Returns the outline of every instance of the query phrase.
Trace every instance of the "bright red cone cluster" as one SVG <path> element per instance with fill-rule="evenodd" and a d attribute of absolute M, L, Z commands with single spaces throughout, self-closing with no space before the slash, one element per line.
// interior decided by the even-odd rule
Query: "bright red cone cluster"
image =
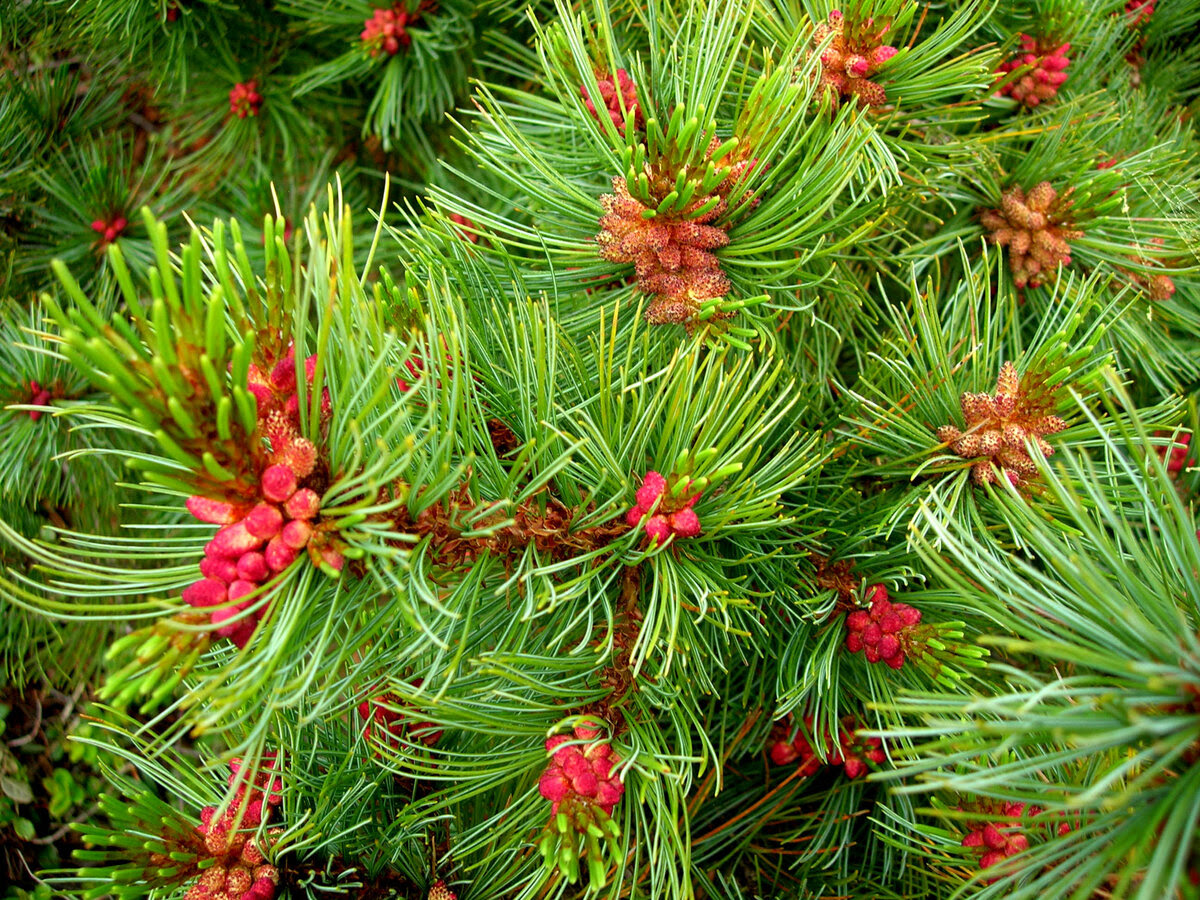
<path fill-rule="evenodd" d="M 655 513 L 645 522 L 644 531 L 653 540 L 663 544 L 669 537 L 689 538 L 698 536 L 701 532 L 701 526 L 697 515 L 692 508 L 700 497 L 700 492 L 687 497 L 687 488 L 679 498 L 672 497 L 668 489 L 668 480 L 658 472 L 652 470 L 647 472 L 636 494 L 637 503 L 627 514 L 627 523 L 635 528 L 648 513 Z"/>
<path fill-rule="evenodd" d="M 417 15 L 409 12 L 403 3 L 396 3 L 390 8 L 375 9 L 371 18 L 365 21 L 361 39 L 370 56 L 375 57 L 383 53 L 391 56 L 399 52 L 402 47 L 408 47 L 411 43 L 411 37 L 406 28 L 416 22 Z"/>
<path fill-rule="evenodd" d="M 299 412 L 294 350 L 290 349 L 268 375 L 252 364 L 248 376 L 248 389 L 257 399 L 260 434 L 266 437 L 271 448 L 259 481 L 260 503 L 237 504 L 200 496 L 188 497 L 187 508 L 198 520 L 223 526 L 206 546 L 199 570 L 204 577 L 184 590 L 181 598 L 191 606 L 203 609 L 214 607 L 210 617 L 219 635 L 230 638 L 239 648 L 247 644 L 266 609 L 234 619 L 255 601 L 245 598 L 290 565 L 306 547 L 315 564 L 324 564 L 339 572 L 345 562 L 340 552 L 326 545 L 315 547 L 309 543 L 314 533 L 313 521 L 320 510 L 320 496 L 300 483 L 313 473 L 317 460 L 316 446 L 298 434 Z M 317 357 L 308 357 L 305 367 L 308 383 L 312 381 Z M 322 415 L 328 414 L 328 392 L 322 396 Z"/>
<path fill-rule="evenodd" d="M 99 218 L 91 221 L 91 229 L 100 235 L 100 245 L 105 246 L 116 240 L 124 231 L 128 225 L 126 217 L 122 215 L 116 215 L 107 221 Z"/>
<path fill-rule="evenodd" d="M 252 832 L 269 819 L 271 810 L 282 801 L 280 779 L 272 774 L 275 758 L 271 753 L 263 761 L 263 770 L 251 782 L 243 781 L 226 811 L 220 818 L 216 818 L 217 808 L 209 805 L 201 810 L 201 824 L 197 828 L 205 849 L 215 863 L 205 869 L 186 894 L 184 900 L 271 900 L 275 897 L 279 878 L 276 868 L 268 864 Z M 235 783 L 243 761 L 236 759 L 231 761 L 230 786 Z"/>
<path fill-rule="evenodd" d="M 358 712 L 365 722 L 364 734 L 369 740 L 389 746 L 394 750 L 399 750 L 401 739 L 405 738 L 431 747 L 437 744 L 443 732 L 430 722 L 418 721 L 400 711 L 403 701 L 391 694 L 385 693 L 358 704 Z M 421 679 L 414 681 L 414 686 L 420 686 Z"/>
<path fill-rule="evenodd" d="M 999 71 L 1004 74 L 1023 67 L 1032 68 L 1014 82 L 1005 85 L 998 90 L 1001 95 L 1008 96 L 1030 108 L 1035 107 L 1056 97 L 1058 90 L 1068 77 L 1065 71 L 1070 61 L 1066 54 L 1072 48 L 1068 42 L 1051 48 L 1044 46 L 1036 38 L 1020 34 L 1021 52 L 1013 59 L 1001 64 Z"/>
<path fill-rule="evenodd" d="M 634 128 L 640 128 L 644 118 L 638 101 L 636 86 L 625 69 L 618 69 L 614 77 L 597 77 L 597 82 L 605 110 L 613 124 L 623 136 L 625 132 L 625 117 L 627 112 L 633 114 Z M 600 121 L 600 114 L 586 87 L 581 86 L 581 93 L 587 108 L 593 117 Z"/>
<path fill-rule="evenodd" d="M 257 116 L 263 101 L 263 96 L 257 92 L 257 80 L 252 79 L 242 83 L 236 83 L 229 93 L 230 111 L 240 119 Z"/>
<path fill-rule="evenodd" d="M 844 765 L 845 774 L 852 779 L 865 774 L 869 768 L 868 763 L 881 764 L 887 759 L 879 738 L 860 738 L 857 733 L 854 718 L 850 716 L 841 720 L 842 727 L 837 741 L 826 731 L 823 737 L 826 750 L 826 765 Z M 822 764 L 813 746 L 800 731 L 789 741 L 787 737 L 791 730 L 790 724 L 785 721 L 779 723 L 773 731 L 768 744 L 768 752 L 773 763 L 784 765 L 800 760 L 801 777 L 808 777 L 816 773 Z M 812 717 L 805 717 L 805 730 L 812 734 Z"/>
<path fill-rule="evenodd" d="M 1154 14 L 1156 0 L 1127 0 L 1125 7 L 1128 27 L 1135 28 L 1141 26 Z"/>
<path fill-rule="evenodd" d="M 23 402 L 27 405 L 45 407 L 50 405 L 50 401 L 54 396 L 50 389 L 43 387 L 37 380 L 30 380 L 28 387 L 30 397 Z M 39 410 L 31 410 L 27 412 L 31 420 L 38 421 L 43 413 Z"/>
<path fill-rule="evenodd" d="M 449 220 L 459 227 L 455 229 L 460 239 L 468 241 L 472 243 L 477 243 L 479 239 L 479 227 L 473 220 L 459 213 L 450 213 Z"/>
<path fill-rule="evenodd" d="M 979 869 L 986 869 L 1028 848 L 1029 844 L 1020 821 L 1024 815 L 1035 816 L 1039 811 L 1037 807 L 1030 807 L 1027 813 L 1027 804 L 1019 802 L 1005 802 L 999 813 L 1005 818 L 1010 820 L 1011 824 L 989 822 L 970 831 L 962 841 L 962 846 L 980 851 L 979 860 Z"/>
<path fill-rule="evenodd" d="M 874 17 L 859 23 L 848 23 L 841 11 L 835 10 L 829 14 L 826 22 L 818 25 L 813 34 L 813 44 L 818 46 L 830 40 L 829 44 L 820 54 L 821 70 L 820 84 L 832 98 L 835 108 L 843 97 L 854 98 L 860 107 L 879 107 L 887 101 L 884 87 L 872 80 L 882 65 L 897 54 L 897 48 L 881 43 L 890 27 L 890 20 L 877 27 Z"/>
<path fill-rule="evenodd" d="M 568 745 L 572 738 L 567 735 L 556 735 L 546 739 L 546 750 L 552 754 L 552 761 L 539 779 L 539 790 L 542 796 L 552 802 L 552 815 L 557 813 L 561 804 L 573 802 L 593 803 L 610 816 L 624 793 L 624 784 L 612 770 L 619 761 L 608 742 L 594 740 L 598 733 L 593 729 L 578 725 L 574 731 L 574 738 L 591 742 L 581 745 L 577 743 Z"/>
<path fill-rule="evenodd" d="M 1159 455 L 1164 459 L 1168 473 L 1174 475 L 1180 473 L 1184 468 L 1190 449 L 1190 434 L 1183 433 L 1173 438 L 1174 446 L 1158 448 Z M 1172 433 L 1159 431 L 1155 433 L 1156 437 L 1170 438 Z"/>
<path fill-rule="evenodd" d="M 261 478 L 262 501 L 246 511 L 233 504 L 197 496 L 189 497 L 188 510 L 201 521 L 224 525 L 206 546 L 200 568 L 205 577 L 183 591 L 183 600 L 196 608 L 221 607 L 212 611 L 211 619 L 219 635 L 229 637 L 240 648 L 247 644 L 265 610 L 233 620 L 254 601 L 246 598 L 274 576 L 288 567 L 308 544 L 313 532 L 312 520 L 319 512 L 320 498 L 309 488 L 297 488 L 297 472 L 287 465 L 275 464 L 264 469 Z"/>
<path fill-rule="evenodd" d="M 457 900 L 456 894 L 449 889 L 444 880 L 438 879 L 431 887 L 427 896 L 427 900 Z"/>
<path fill-rule="evenodd" d="M 882 584 L 875 584 L 868 589 L 871 602 L 870 610 L 856 609 L 846 617 L 847 636 L 845 646 L 850 653 L 864 652 L 869 663 L 882 662 L 894 669 L 901 668 L 907 655 L 914 649 L 913 630 L 921 620 L 921 612 L 910 605 L 890 602 L 886 587 Z"/>

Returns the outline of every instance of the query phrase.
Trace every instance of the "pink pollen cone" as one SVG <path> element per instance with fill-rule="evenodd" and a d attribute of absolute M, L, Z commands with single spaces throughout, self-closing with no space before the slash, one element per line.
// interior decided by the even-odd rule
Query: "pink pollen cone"
<path fill-rule="evenodd" d="M 698 536 L 701 532 L 701 525 L 696 513 L 690 507 L 678 511 L 672 514 L 669 520 L 672 531 L 679 537 L 689 538 Z"/>
<path fill-rule="evenodd" d="M 293 563 L 297 556 L 297 550 L 284 543 L 281 536 L 277 535 L 268 544 L 264 555 L 267 563 L 272 572 L 278 573 L 284 570 Z"/>
<path fill-rule="evenodd" d="M 594 798 L 598 790 L 599 782 L 595 774 L 589 770 L 571 778 L 572 786 L 577 793 L 588 798 Z"/>
<path fill-rule="evenodd" d="M 268 540 L 278 534 L 283 522 L 283 516 L 277 508 L 269 504 L 261 503 L 254 507 L 246 516 L 243 522 L 247 530 L 257 537 Z"/>
<path fill-rule="evenodd" d="M 607 814 L 611 814 L 616 804 L 622 797 L 624 788 L 622 783 L 608 780 L 599 782 L 595 798 Z"/>
<path fill-rule="evenodd" d="M 222 525 L 228 525 L 237 521 L 240 517 L 240 510 L 232 504 L 227 502 L 195 495 L 188 498 L 186 502 L 187 509 L 195 518 L 208 523 Z"/>
<path fill-rule="evenodd" d="M 649 510 L 662 495 L 666 487 L 666 480 L 660 473 L 650 470 L 644 476 L 642 485 L 636 493 L 637 504 L 644 512 Z"/>
<path fill-rule="evenodd" d="M 286 466 L 299 478 L 307 477 L 314 470 L 317 457 L 316 447 L 311 442 L 304 438 L 295 438 L 275 455 L 276 463 Z"/>
<path fill-rule="evenodd" d="M 282 503 L 289 499 L 296 490 L 296 473 L 286 466 L 277 464 L 270 466 L 263 471 L 261 478 L 262 493 L 265 498 L 274 502 Z"/>
<path fill-rule="evenodd" d="M 648 536 L 659 543 L 665 542 L 671 534 L 671 529 L 667 519 L 663 516 L 659 515 L 655 515 L 646 522 L 644 529 Z"/>
<path fill-rule="evenodd" d="M 250 533 L 242 522 L 236 522 L 219 530 L 212 540 L 207 544 L 204 551 L 206 555 L 236 559 L 249 550 L 257 549 L 264 541 Z"/>
<path fill-rule="evenodd" d="M 237 579 L 238 575 L 236 564 L 232 560 L 220 557 L 211 557 L 205 556 L 200 562 L 199 566 L 201 574 L 211 579 L 217 579 L 227 584 Z"/>
<path fill-rule="evenodd" d="M 253 582 L 239 579 L 235 581 L 229 586 L 228 593 L 229 599 L 236 601 L 252 593 L 259 586 Z"/>
<path fill-rule="evenodd" d="M 315 492 L 307 488 L 301 488 L 285 503 L 285 511 L 291 519 L 309 520 L 315 517 L 320 508 L 320 498 Z"/>
<path fill-rule="evenodd" d="M 289 393 L 295 390 L 297 383 L 295 368 L 294 350 L 289 350 L 288 354 L 274 366 L 270 374 L 270 380 L 273 387 L 280 393 Z"/>
<path fill-rule="evenodd" d="M 246 581 L 257 583 L 264 581 L 269 577 L 270 571 L 263 554 L 256 551 L 252 551 L 242 555 L 237 562 L 237 571 L 240 577 Z"/>
<path fill-rule="evenodd" d="M 566 797 L 570 787 L 569 781 L 562 771 L 552 766 L 543 773 L 539 781 L 539 791 L 543 797 L 554 802 L 560 802 Z"/>
<path fill-rule="evenodd" d="M 297 551 L 306 546 L 314 531 L 307 521 L 300 520 L 291 520 L 285 525 L 280 533 L 280 538 L 285 545 Z"/>
<path fill-rule="evenodd" d="M 871 61 L 876 66 L 881 65 L 895 56 L 898 52 L 897 48 L 885 45 L 875 48 L 871 53 Z"/>
<path fill-rule="evenodd" d="M 782 765 L 793 761 L 799 757 L 799 753 L 795 748 L 792 743 L 784 741 L 778 741 L 770 747 L 770 757 L 775 764 Z"/>
<path fill-rule="evenodd" d="M 196 582 L 184 589 L 181 596 L 185 603 L 198 608 L 217 606 L 227 600 L 225 583 L 214 578 L 207 578 Z"/>
<path fill-rule="evenodd" d="M 221 624 L 228 623 L 230 619 L 240 614 L 240 611 L 231 607 L 227 607 L 215 610 L 211 615 L 211 623 L 222 626 L 217 629 L 217 633 L 222 636 L 227 637 L 231 636 L 239 623 Z"/>
<path fill-rule="evenodd" d="M 561 766 L 563 772 L 568 778 L 575 779 L 586 773 L 590 774 L 592 770 L 590 765 L 583 755 L 579 747 L 577 746 L 571 748 L 567 757 L 562 761 Z"/>

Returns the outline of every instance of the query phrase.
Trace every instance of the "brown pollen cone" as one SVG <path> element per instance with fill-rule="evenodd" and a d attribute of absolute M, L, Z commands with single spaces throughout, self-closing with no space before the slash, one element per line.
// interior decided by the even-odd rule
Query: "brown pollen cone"
<path fill-rule="evenodd" d="M 625 178 L 613 178 L 613 192 L 599 198 L 604 212 L 599 222 L 601 230 L 596 239 L 601 257 L 614 263 L 634 263 L 637 288 L 652 298 L 644 317 L 652 324 L 680 324 L 690 328 L 702 303 L 728 294 L 731 285 L 713 251 L 730 243 L 725 228 L 711 224 L 728 210 L 728 194 L 757 161 L 744 159 L 729 166 L 729 174 L 711 194 L 699 197 L 679 211 L 645 217 L 649 207 L 630 195 Z M 666 198 L 675 188 L 676 171 L 650 172 L 650 196 Z M 707 150 L 709 157 L 721 142 L 715 138 Z M 716 197 L 718 201 L 704 212 L 697 212 Z"/>
<path fill-rule="evenodd" d="M 1026 442 L 1032 440 L 1046 457 L 1055 451 L 1044 437 L 1066 429 L 1066 421 L 1051 412 L 1055 406 L 1053 389 L 1048 389 L 1043 380 L 1032 375 L 1019 376 L 1014 365 L 1009 361 L 1001 368 L 994 394 L 964 392 L 960 399 L 967 430 L 948 425 L 938 428 L 937 436 L 961 457 L 969 459 L 984 457 L 972 467 L 973 479 L 980 484 L 996 481 L 997 468 L 1015 485 L 1020 486 L 1036 476 L 1037 468 L 1026 447 Z"/>
<path fill-rule="evenodd" d="M 697 218 L 657 216 L 649 219 L 641 217 L 647 207 L 628 194 L 625 178 L 613 178 L 614 194 L 603 195 L 600 202 L 606 213 L 600 220 L 601 231 L 597 238 L 601 257 L 612 262 L 634 263 L 638 289 L 653 297 L 645 317 L 652 324 L 688 324 L 703 301 L 726 295 L 731 286 L 712 250 L 728 245 L 729 239 L 725 231 L 709 224 L 725 209 L 724 200 Z M 695 211 L 707 198 L 702 198 L 688 208 Z"/>
<path fill-rule="evenodd" d="M 1083 237 L 1083 231 L 1070 227 L 1067 216 L 1073 204 L 1070 198 L 1073 188 L 1060 194 L 1048 181 L 1042 181 L 1026 193 L 1019 185 L 1015 185 L 1001 196 L 1001 208 L 981 211 L 980 222 L 990 232 L 987 238 L 992 244 L 1009 247 L 1009 263 L 1015 285 L 1019 288 L 1042 286 L 1048 273 L 1052 273 L 1060 264 L 1069 265 L 1071 261 L 1069 241 Z"/>
<path fill-rule="evenodd" d="M 1130 282 L 1146 293 L 1151 300 L 1158 301 L 1169 300 L 1175 293 L 1176 287 L 1173 280 L 1166 273 L 1152 274 L 1144 272 L 1118 269 L 1129 278 Z M 1138 252 L 1130 256 L 1131 261 L 1140 266 L 1165 266 L 1166 262 L 1141 256 Z M 1161 238 L 1152 238 L 1151 245 L 1157 248 L 1162 246 L 1165 241 Z"/>

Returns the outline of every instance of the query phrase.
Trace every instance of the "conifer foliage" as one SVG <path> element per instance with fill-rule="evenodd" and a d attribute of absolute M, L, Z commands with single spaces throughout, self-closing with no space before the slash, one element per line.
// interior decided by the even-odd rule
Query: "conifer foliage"
<path fill-rule="evenodd" d="M 108 780 L 73 864 L 38 875 L 51 889 L 90 900 L 642 898 L 1200 898 L 1200 477 L 1192 442 L 1200 371 L 1196 42 L 1200 6 L 1190 2 L 827 0 L 589 0 L 530 6 L 460 0 L 292 0 L 244 4 L 86 0 L 6 11 L 0 148 L 23 148 L 0 173 L 5 283 L 0 329 L 0 591 L 14 620 L 107 641 L 91 743 L 104 749 Z M 5 672 L 26 672 L 5 640 Z"/>

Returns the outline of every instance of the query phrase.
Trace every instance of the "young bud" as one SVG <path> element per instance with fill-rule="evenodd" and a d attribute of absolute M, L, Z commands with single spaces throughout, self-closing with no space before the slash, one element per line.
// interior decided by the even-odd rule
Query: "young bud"
<path fill-rule="evenodd" d="M 267 579 L 271 573 L 262 553 L 254 551 L 241 555 L 237 563 L 237 570 L 240 578 L 250 582 L 258 583 Z"/>
<path fill-rule="evenodd" d="M 295 550 L 301 549 L 307 545 L 313 533 L 312 527 L 308 522 L 301 520 L 291 520 L 285 524 L 280 534 L 280 538 L 285 545 Z"/>
<path fill-rule="evenodd" d="M 186 502 L 187 509 L 195 518 L 208 523 L 222 525 L 228 525 L 237 521 L 241 516 L 243 510 L 235 504 L 195 495 L 188 498 Z"/>
<path fill-rule="evenodd" d="M 310 520 L 316 516 L 320 508 L 320 498 L 315 492 L 307 488 L 301 488 L 285 503 L 284 509 L 289 518 L 301 520 Z"/>
<path fill-rule="evenodd" d="M 205 547 L 205 555 L 236 560 L 245 552 L 259 548 L 264 540 L 250 533 L 242 522 L 237 522 L 221 529 Z"/>
<path fill-rule="evenodd" d="M 273 502 L 282 503 L 289 499 L 296 490 L 296 473 L 290 468 L 285 465 L 276 464 L 270 466 L 263 471 L 261 478 L 262 493 L 266 499 Z"/>
<path fill-rule="evenodd" d="M 226 585 L 223 581 L 212 578 L 205 578 L 204 580 L 198 581 L 183 590 L 181 596 L 185 603 L 197 608 L 217 606 L 225 602 L 227 598 Z"/>
<path fill-rule="evenodd" d="M 278 534 L 283 522 L 283 517 L 277 507 L 264 503 L 259 503 L 249 512 L 243 520 L 246 530 L 253 535 L 264 540 L 268 540 Z"/>
<path fill-rule="evenodd" d="M 283 540 L 280 534 L 269 541 L 264 554 L 265 559 L 270 570 L 275 573 L 281 572 L 293 563 L 297 555 L 297 549 L 288 546 Z"/>
<path fill-rule="evenodd" d="M 210 579 L 217 579 L 226 584 L 232 583 L 238 576 L 236 564 L 232 559 L 205 556 L 200 562 L 199 566 L 201 574 Z"/>

